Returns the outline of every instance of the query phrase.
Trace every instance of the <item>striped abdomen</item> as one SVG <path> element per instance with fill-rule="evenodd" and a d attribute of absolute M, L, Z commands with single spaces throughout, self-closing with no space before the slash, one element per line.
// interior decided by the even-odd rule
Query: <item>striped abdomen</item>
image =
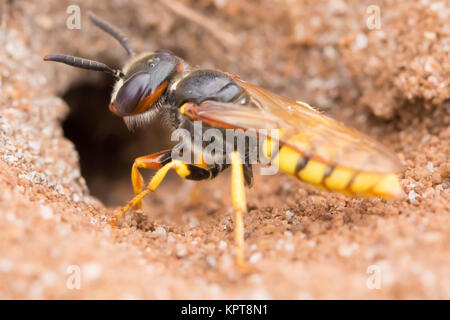
<path fill-rule="evenodd" d="M 403 198 L 404 194 L 397 177 L 394 173 L 382 173 L 358 171 L 351 168 L 338 165 L 334 166 L 314 158 L 314 156 L 309 157 L 302 154 L 293 148 L 287 145 L 281 145 L 278 149 L 278 145 L 272 143 L 268 137 L 264 142 L 263 149 L 264 155 L 271 160 L 272 164 L 279 167 L 282 171 L 299 179 L 314 185 L 319 188 L 350 195 L 369 197 L 381 197 L 389 199 Z"/>

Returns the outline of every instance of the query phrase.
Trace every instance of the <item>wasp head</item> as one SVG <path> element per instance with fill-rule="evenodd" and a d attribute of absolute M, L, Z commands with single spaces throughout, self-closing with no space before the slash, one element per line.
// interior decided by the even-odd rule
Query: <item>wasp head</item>
<path fill-rule="evenodd" d="M 136 56 L 127 39 L 118 29 L 104 21 L 89 12 L 89 17 L 94 24 L 117 40 L 125 49 L 131 58 L 122 70 L 112 68 L 103 63 L 92 60 L 61 54 L 53 54 L 45 56 L 43 60 L 59 62 L 80 68 L 104 72 L 111 74 L 117 79 L 112 95 L 109 108 L 116 115 L 122 117 L 129 128 L 133 128 L 148 122 L 155 115 L 158 110 L 170 81 L 175 73 L 183 71 L 183 63 L 181 59 L 166 51 L 158 51 L 150 53 L 146 53 Z"/>
<path fill-rule="evenodd" d="M 123 76 L 117 80 L 113 91 L 109 108 L 115 114 L 123 118 L 128 125 L 135 122 L 145 114 L 146 119 L 156 112 L 167 87 L 173 75 L 182 70 L 182 63 L 180 59 L 168 52 L 162 51 L 157 51 L 153 53 L 146 53 L 136 57 L 129 62 L 122 71 Z"/>

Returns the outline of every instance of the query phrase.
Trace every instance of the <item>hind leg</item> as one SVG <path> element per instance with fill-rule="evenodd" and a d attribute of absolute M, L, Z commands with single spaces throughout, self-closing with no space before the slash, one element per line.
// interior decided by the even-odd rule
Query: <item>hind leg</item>
<path fill-rule="evenodd" d="M 244 216 L 247 212 L 245 189 L 245 182 L 242 161 L 239 153 L 235 151 L 230 154 L 230 157 L 232 169 L 232 198 L 235 217 L 235 235 L 236 257 L 236 262 L 239 268 L 245 272 L 249 270 L 245 262 L 244 233 Z"/>

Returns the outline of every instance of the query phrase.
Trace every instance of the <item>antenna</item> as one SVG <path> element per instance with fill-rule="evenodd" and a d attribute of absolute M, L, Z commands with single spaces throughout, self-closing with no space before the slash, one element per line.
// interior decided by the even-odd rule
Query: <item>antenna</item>
<path fill-rule="evenodd" d="M 44 57 L 44 61 L 51 61 L 63 63 L 74 67 L 91 70 L 105 72 L 111 74 L 116 78 L 124 78 L 123 72 L 117 69 L 114 69 L 103 63 L 78 57 L 68 55 L 60 54 L 51 54 Z"/>
<path fill-rule="evenodd" d="M 127 52 L 129 56 L 133 57 L 136 55 L 134 51 L 129 44 L 128 41 L 127 37 L 117 28 L 106 22 L 95 16 L 92 12 L 88 12 L 89 17 L 94 24 L 117 40 Z"/>

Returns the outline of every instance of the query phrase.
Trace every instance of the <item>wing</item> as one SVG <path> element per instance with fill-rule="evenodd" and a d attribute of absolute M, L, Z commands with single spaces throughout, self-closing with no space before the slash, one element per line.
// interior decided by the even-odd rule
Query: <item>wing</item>
<path fill-rule="evenodd" d="M 402 166 L 397 156 L 378 143 L 358 131 L 353 130 L 334 120 L 321 114 L 305 103 L 291 101 L 252 84 L 238 79 L 234 79 L 240 86 L 245 89 L 250 97 L 250 103 L 246 105 L 206 101 L 197 106 L 192 105 L 187 111 L 192 117 L 212 126 L 228 128 L 257 129 L 279 129 L 279 137 L 270 137 L 279 140 L 281 145 L 288 145 L 306 157 L 334 166 L 348 167 L 357 171 L 380 173 L 394 173 L 401 170 Z"/>

